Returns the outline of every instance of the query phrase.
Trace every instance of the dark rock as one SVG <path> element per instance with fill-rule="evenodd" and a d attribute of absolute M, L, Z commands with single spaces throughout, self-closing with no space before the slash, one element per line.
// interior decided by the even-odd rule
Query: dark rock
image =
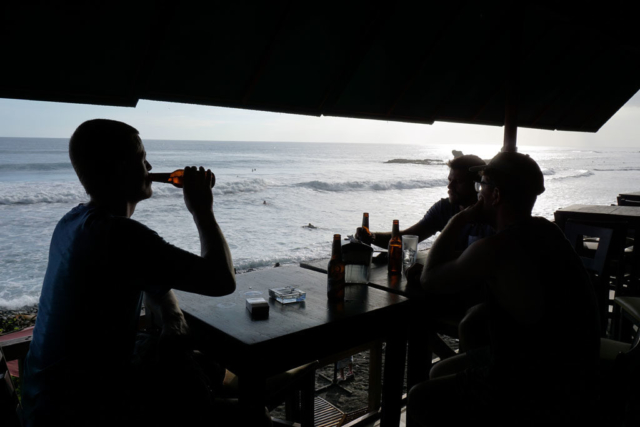
<path fill-rule="evenodd" d="M 393 159 L 386 162 L 384 163 L 390 163 L 409 164 L 432 165 L 444 165 L 444 162 L 442 160 L 434 159 L 426 159 L 422 160 L 416 159 Z"/>

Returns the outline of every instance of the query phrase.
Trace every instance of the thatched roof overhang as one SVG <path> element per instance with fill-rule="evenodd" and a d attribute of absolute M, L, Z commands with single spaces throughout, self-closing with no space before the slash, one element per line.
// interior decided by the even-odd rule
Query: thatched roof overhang
<path fill-rule="evenodd" d="M 514 8 L 511 1 L 391 2 L 350 1 L 337 3 L 279 1 L 263 2 L 185 2 L 148 1 L 72 2 L 6 2 L 0 15 L 0 47 L 4 57 L 0 72 L 0 97 L 133 107 L 142 99 L 322 116 L 320 115 L 431 124 L 438 121 L 505 126 L 505 113 L 514 126 L 554 130 L 596 132 L 640 89 L 640 42 L 634 3 L 609 1 L 592 6 L 573 2 L 532 1 Z"/>

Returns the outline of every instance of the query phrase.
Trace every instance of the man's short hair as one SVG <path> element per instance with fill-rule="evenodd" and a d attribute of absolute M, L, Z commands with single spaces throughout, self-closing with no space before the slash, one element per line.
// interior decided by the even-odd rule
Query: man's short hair
<path fill-rule="evenodd" d="M 462 170 L 466 172 L 468 179 L 475 181 L 479 181 L 481 176 L 478 171 L 470 171 L 470 168 L 475 167 L 482 166 L 486 166 L 486 162 L 478 156 L 474 155 L 463 155 L 448 161 L 447 165 L 450 169 L 457 170 Z"/>
<path fill-rule="evenodd" d="M 481 171 L 483 175 L 488 177 L 495 186 L 500 189 L 502 196 L 513 204 L 525 208 L 532 209 L 538 195 L 542 194 L 545 190 L 544 183 L 544 177 L 538 164 L 528 155 L 515 152 L 500 152 L 485 166 L 472 167 L 476 171 Z"/>
<path fill-rule="evenodd" d="M 80 181 L 89 195 L 93 197 L 107 194 L 114 185 L 109 185 L 113 179 L 119 164 L 134 150 L 138 148 L 139 141 L 137 137 L 138 131 L 133 127 L 122 122 L 104 119 L 94 119 L 82 123 L 71 136 L 69 144 L 69 154 L 71 162 Z"/>

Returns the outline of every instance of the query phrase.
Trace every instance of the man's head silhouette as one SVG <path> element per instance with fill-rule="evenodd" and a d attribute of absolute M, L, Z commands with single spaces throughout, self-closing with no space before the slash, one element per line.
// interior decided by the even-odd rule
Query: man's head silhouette
<path fill-rule="evenodd" d="M 104 119 L 94 119 L 82 123 L 76 130 L 70 139 L 69 152 L 71 162 L 82 184 L 92 200 L 111 200 L 118 199 L 136 203 L 151 196 L 151 187 L 148 175 L 151 166 L 146 160 L 146 152 L 136 129 L 122 122 Z"/>

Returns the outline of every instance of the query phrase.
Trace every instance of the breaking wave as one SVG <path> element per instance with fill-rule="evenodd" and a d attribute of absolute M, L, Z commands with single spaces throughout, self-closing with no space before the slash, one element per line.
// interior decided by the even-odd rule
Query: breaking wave
<path fill-rule="evenodd" d="M 21 295 L 14 298 L 9 299 L 5 299 L 0 297 L 0 309 L 6 309 L 13 310 L 37 305 L 39 301 L 39 297 L 35 296 L 25 295 Z"/>
<path fill-rule="evenodd" d="M 24 205 L 58 203 L 78 203 L 87 202 L 89 197 L 79 182 L 70 182 L 50 183 L 45 185 L 41 183 L 21 182 L 19 183 L 6 183 L 0 186 L 0 205 Z M 218 183 L 214 189 L 214 194 L 232 194 L 262 191 L 270 185 L 265 179 L 252 179 L 245 181 Z M 183 197 L 182 190 L 169 185 L 153 185 L 153 198 L 164 198 Z"/>
<path fill-rule="evenodd" d="M 84 189 L 79 183 L 57 183 L 44 186 L 40 183 L 14 183 L 0 186 L 0 205 L 9 205 L 20 204 L 24 205 L 46 203 L 79 203 L 88 201 L 89 198 Z"/>
<path fill-rule="evenodd" d="M 214 193 L 219 192 L 223 194 L 231 194 L 253 192 L 258 192 L 263 190 L 269 187 L 269 181 L 262 179 L 258 178 L 244 181 L 235 181 L 231 182 L 217 183 L 214 189 Z"/>
<path fill-rule="evenodd" d="M 299 183 L 295 186 L 316 190 L 323 191 L 341 192 L 344 191 L 380 191 L 395 190 L 416 189 L 446 186 L 448 182 L 444 179 L 434 179 L 430 180 L 404 180 L 398 181 L 394 180 L 380 181 L 353 181 L 339 182 L 313 181 Z"/>
<path fill-rule="evenodd" d="M 557 174 L 556 176 L 555 172 L 552 177 L 548 178 L 550 180 L 561 180 L 575 178 L 579 178 L 586 177 L 594 175 L 593 171 L 587 170 L 571 170 L 573 171 L 568 171 L 567 174 Z"/>
<path fill-rule="evenodd" d="M 16 172 L 27 171 L 48 172 L 62 170 L 73 172 L 73 168 L 70 162 L 60 162 L 58 163 L 39 163 L 17 164 L 0 164 L 0 172 Z"/>

